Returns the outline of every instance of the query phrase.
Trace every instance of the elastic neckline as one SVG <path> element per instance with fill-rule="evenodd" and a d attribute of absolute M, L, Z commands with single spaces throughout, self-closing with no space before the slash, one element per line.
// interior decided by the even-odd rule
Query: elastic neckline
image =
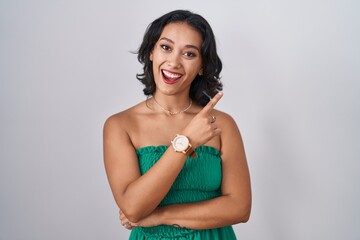
<path fill-rule="evenodd" d="M 146 146 L 138 148 L 136 151 L 137 154 L 143 154 L 150 153 L 154 151 L 158 151 L 165 152 L 168 148 L 170 146 L 164 145 L 159 145 L 157 146 Z M 199 153 L 203 153 L 203 152 L 212 154 L 216 155 L 220 155 L 220 151 L 214 147 L 206 145 L 204 145 L 197 147 L 195 150 L 195 152 Z"/>

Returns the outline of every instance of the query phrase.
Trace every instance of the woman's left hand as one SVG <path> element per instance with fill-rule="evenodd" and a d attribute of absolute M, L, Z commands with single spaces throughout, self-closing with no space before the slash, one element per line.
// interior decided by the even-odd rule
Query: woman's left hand
<path fill-rule="evenodd" d="M 161 209 L 157 208 L 151 214 L 144 218 L 139 221 L 140 222 L 134 223 L 129 221 L 129 220 L 121 210 L 119 210 L 120 216 L 120 221 L 122 226 L 129 230 L 131 230 L 135 228 L 140 226 L 143 227 L 152 227 L 160 225 L 160 210 Z"/>
<path fill-rule="evenodd" d="M 122 226 L 126 228 L 127 230 L 131 230 L 139 225 L 136 223 L 130 222 L 130 221 L 121 210 L 119 210 L 120 216 L 119 218 Z"/>

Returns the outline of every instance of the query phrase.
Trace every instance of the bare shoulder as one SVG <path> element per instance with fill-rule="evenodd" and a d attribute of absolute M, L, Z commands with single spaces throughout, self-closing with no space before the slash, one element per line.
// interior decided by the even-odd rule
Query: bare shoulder
<path fill-rule="evenodd" d="M 228 158 L 227 156 L 232 152 L 237 151 L 237 153 L 233 155 L 235 155 L 240 156 L 238 155 L 243 155 L 243 146 L 242 137 L 238 126 L 233 117 L 226 113 L 217 110 L 213 112 L 217 119 L 216 121 L 217 127 L 221 129 L 220 140 L 221 138 L 221 151 L 223 154 L 223 160 L 225 161 L 228 159 L 232 159 L 232 157 Z"/>
<path fill-rule="evenodd" d="M 231 129 L 235 130 L 239 128 L 238 127 L 235 121 L 231 115 L 222 111 L 213 109 L 215 118 L 216 116 L 217 121 L 216 122 L 219 128 L 224 129 Z"/>
<path fill-rule="evenodd" d="M 114 128 L 119 128 L 117 129 L 122 130 L 126 131 L 130 128 L 136 123 L 136 119 L 137 119 L 139 114 L 140 116 L 144 111 L 144 106 L 142 106 L 146 103 L 142 102 L 130 108 L 112 115 L 107 118 L 104 124 L 104 129 L 109 128 L 113 129 Z"/>

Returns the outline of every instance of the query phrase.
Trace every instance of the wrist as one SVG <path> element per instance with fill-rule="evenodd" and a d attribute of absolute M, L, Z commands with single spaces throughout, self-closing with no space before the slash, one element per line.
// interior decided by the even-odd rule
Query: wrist
<path fill-rule="evenodd" d="M 175 152 L 181 153 L 191 157 L 194 158 L 196 157 L 196 154 L 194 150 L 193 146 L 190 142 L 190 139 L 185 135 L 181 134 L 177 134 L 173 140 L 171 141 L 172 145 L 173 148 Z"/>
<path fill-rule="evenodd" d="M 186 136 L 189 140 L 193 148 L 194 149 L 195 149 L 201 145 L 201 143 L 200 145 L 197 141 L 198 138 L 195 136 L 194 137 L 191 131 L 186 131 L 186 129 L 183 130 L 185 131 L 183 131 L 179 134 Z"/>
<path fill-rule="evenodd" d="M 164 225 L 175 225 L 173 224 L 177 221 L 174 215 L 172 214 L 174 214 L 173 210 L 177 208 L 175 205 L 166 205 L 168 206 L 158 207 L 157 209 L 158 213 L 159 224 Z"/>
<path fill-rule="evenodd" d="M 156 219 L 157 225 L 166 225 L 167 221 L 166 220 L 166 207 L 159 207 L 155 210 L 156 212 Z"/>

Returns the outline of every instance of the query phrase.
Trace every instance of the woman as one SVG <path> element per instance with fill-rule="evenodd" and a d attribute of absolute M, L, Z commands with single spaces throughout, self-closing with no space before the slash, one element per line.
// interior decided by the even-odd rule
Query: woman
<path fill-rule="evenodd" d="M 148 96 L 147 100 L 112 116 L 106 122 L 104 128 L 104 158 L 107 175 L 114 197 L 120 209 L 121 224 L 131 231 L 130 239 L 236 239 L 231 225 L 249 220 L 251 205 L 251 195 L 250 178 L 241 136 L 235 122 L 229 115 L 213 108 L 222 96 L 222 86 L 219 76 L 222 66 L 216 51 L 215 39 L 211 28 L 205 19 L 188 11 L 178 10 L 166 14 L 149 25 L 138 53 L 138 59 L 144 66 L 144 73 L 136 76 L 145 86 L 144 93 Z"/>

